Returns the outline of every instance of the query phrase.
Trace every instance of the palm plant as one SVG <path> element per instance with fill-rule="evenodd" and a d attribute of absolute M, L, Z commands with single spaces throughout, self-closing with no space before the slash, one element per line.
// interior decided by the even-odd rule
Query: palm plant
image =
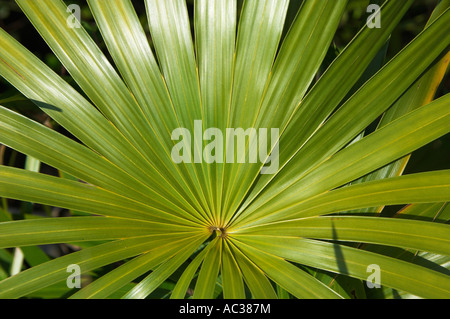
<path fill-rule="evenodd" d="M 74 136 L 76 141 L 6 108 L 0 106 L 0 143 L 62 171 L 60 177 L 0 165 L 0 197 L 60 207 L 90 214 L 82 217 L 49 218 L 9 221 L 5 210 L 0 228 L 0 248 L 28 247 L 59 243 L 75 243 L 84 249 L 37 265 L 0 281 L 0 298 L 19 298 L 66 280 L 68 266 L 76 263 L 84 274 L 118 262 L 122 262 L 70 296 L 74 298 L 145 298 L 164 285 L 172 297 L 212 298 L 223 292 L 223 298 L 350 298 L 355 290 L 359 297 L 371 297 L 365 286 L 370 265 L 379 265 L 384 297 L 397 293 L 406 297 L 450 298 L 448 209 L 445 203 L 450 200 L 450 170 L 401 176 L 412 152 L 450 132 L 450 94 L 432 101 L 449 62 L 450 28 L 450 0 L 440 1 L 425 30 L 386 65 L 380 65 L 375 58 L 414 1 L 387 0 L 381 8 L 381 28 L 364 27 L 319 77 L 320 71 L 348 1 L 344 0 L 304 0 L 287 34 L 283 35 L 289 0 L 246 0 L 238 11 L 237 0 L 196 0 L 194 4 L 194 30 L 193 35 L 185 0 L 145 0 L 151 35 L 150 43 L 130 1 L 87 0 L 114 63 L 110 62 L 83 28 L 69 27 L 70 12 L 61 0 L 17 0 L 18 4 L 70 74 L 84 94 L 72 87 L 7 33 L 0 29 L 0 75 Z M 172 141 L 171 132 L 180 127 L 194 131 L 195 120 L 202 120 L 204 128 L 279 128 L 279 169 L 272 175 L 260 175 L 264 163 L 174 163 L 170 153 L 177 141 Z M 409 205 L 393 217 L 381 215 L 385 205 Z M 373 133 L 368 127 L 382 116 Z"/>

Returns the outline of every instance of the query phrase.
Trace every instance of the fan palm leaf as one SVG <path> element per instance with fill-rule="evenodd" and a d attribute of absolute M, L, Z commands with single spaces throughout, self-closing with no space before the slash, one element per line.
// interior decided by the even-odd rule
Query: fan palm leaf
<path fill-rule="evenodd" d="M 347 6 L 347 0 L 304 0 L 287 34 L 283 35 L 289 0 L 245 0 L 240 11 L 237 0 L 195 0 L 193 33 L 185 0 L 145 0 L 151 43 L 130 0 L 114 0 L 114 5 L 102 0 L 87 0 L 112 60 L 111 62 L 83 28 L 68 27 L 69 14 L 62 0 L 17 0 L 18 4 L 82 91 L 77 91 L 5 31 L 0 28 L 0 75 L 75 137 L 76 141 L 0 105 L 0 143 L 63 171 L 62 178 L 0 165 L 0 197 L 32 202 L 85 212 L 94 216 L 7 221 L 0 223 L 0 249 L 62 243 L 92 243 L 81 250 L 40 264 L 0 281 L 0 298 L 20 298 L 67 279 L 67 265 L 78 264 L 84 274 L 119 261 L 123 263 L 75 293 L 71 298 L 146 298 L 170 279 L 173 284 L 171 298 L 184 298 L 189 289 L 194 298 L 214 298 L 219 280 L 224 298 L 278 298 L 277 292 L 299 298 L 348 298 L 348 291 L 326 280 L 333 274 L 354 278 L 359 287 L 368 277 L 368 265 L 380 265 L 383 289 L 398 289 L 402 294 L 427 298 L 450 298 L 450 279 L 441 259 L 450 256 L 448 217 L 436 220 L 436 207 L 442 208 L 450 199 L 450 170 L 401 176 L 411 153 L 450 132 L 450 94 L 434 100 L 434 95 L 448 65 L 450 38 L 450 1 L 440 1 L 426 29 L 389 62 L 356 86 L 414 1 L 387 0 L 381 8 L 382 28 L 364 27 L 317 80 L 317 76 Z M 259 136 L 269 148 L 261 163 L 227 162 L 224 157 L 215 162 L 175 163 L 170 155 L 176 144 L 171 133 L 181 128 L 195 133 L 201 120 L 201 133 L 208 128 L 279 129 L 279 166 L 273 174 L 260 174 L 276 145 Z M 388 218 L 377 215 L 385 205 L 411 205 L 403 218 Z M 423 259 L 436 260 L 434 267 L 394 255 L 393 250 L 420 252 Z M 197 140 L 192 145 L 192 157 L 201 156 L 209 141 Z M 384 116 L 377 130 L 370 134 L 363 133 L 379 116 Z M 227 137 L 224 148 L 234 148 Z M 423 209 L 422 219 L 413 218 Z"/>

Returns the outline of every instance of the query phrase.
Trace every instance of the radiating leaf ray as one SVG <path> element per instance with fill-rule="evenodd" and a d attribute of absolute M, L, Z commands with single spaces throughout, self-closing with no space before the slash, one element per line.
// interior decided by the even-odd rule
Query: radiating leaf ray
<path fill-rule="evenodd" d="M 29 269 L 13 277 L 8 278 L 0 282 L 0 298 L 18 298 L 26 295 L 36 290 L 67 279 L 67 267 L 72 264 L 76 264 L 80 267 L 82 274 L 117 261 L 136 256 L 152 249 L 174 241 L 178 238 L 182 239 L 185 235 L 180 235 L 176 236 L 172 234 L 166 235 L 149 236 L 141 238 L 133 238 L 116 241 L 81 250 L 81 251 L 55 259 L 51 261 Z"/>
<path fill-rule="evenodd" d="M 337 244 L 333 244 L 324 242 L 292 237 L 266 237 L 255 236 L 251 238 L 238 238 L 249 245 L 253 245 L 267 252 L 287 259 L 299 263 L 317 268 L 339 273 L 364 280 L 370 275 L 367 271 L 368 266 L 375 264 L 379 266 L 381 270 L 381 284 L 390 287 L 400 289 L 425 298 L 447 298 L 450 294 L 450 277 L 432 270 L 393 258 L 384 256 Z M 342 256 L 336 256 L 336 247 L 338 246 Z M 345 264 L 345 273 L 341 272 Z"/>
<path fill-rule="evenodd" d="M 383 29 L 371 29 L 364 27 L 339 55 L 299 105 L 286 130 L 281 137 L 280 145 L 283 145 L 283 152 L 280 152 L 280 169 L 284 167 L 293 154 L 302 146 L 329 116 L 353 86 L 377 53 L 386 42 L 395 26 L 399 23 L 400 19 L 414 1 L 403 2 L 393 1 L 387 1 L 381 10 L 383 18 Z M 262 176 L 243 205 L 241 210 L 249 204 L 276 175 Z"/>
<path fill-rule="evenodd" d="M 450 101 L 450 93 L 428 105 L 408 114 L 343 150 L 322 163 L 316 166 L 314 170 L 299 180 L 291 186 L 284 184 L 282 188 L 275 189 L 275 193 L 268 192 L 272 199 L 268 200 L 263 197 L 256 201 L 241 217 L 245 215 L 254 218 L 278 210 L 282 207 L 288 207 L 305 199 L 341 186 L 369 173 L 405 155 L 450 132 L 450 109 L 445 107 Z M 411 122 L 415 122 L 415 126 L 410 126 Z M 275 198 L 276 204 L 272 204 Z M 258 212 L 254 213 L 257 208 Z"/>
<path fill-rule="evenodd" d="M 261 269 L 259 268 L 240 251 L 233 243 L 231 240 L 229 244 L 232 251 L 241 270 L 246 284 L 249 288 L 252 295 L 253 299 L 277 299 L 277 295 L 272 285 Z"/>
<path fill-rule="evenodd" d="M 247 225 L 252 225 L 263 224 L 273 221 L 289 220 L 336 213 L 349 210 L 387 205 L 399 205 L 409 203 L 424 203 L 448 201 L 450 196 L 449 192 L 450 186 L 450 170 L 424 173 L 408 175 L 399 177 L 357 184 L 328 192 L 310 198 L 283 210 L 275 211 L 271 214 L 264 215 L 258 218 L 254 218 L 252 222 L 247 223 L 241 222 L 237 228 Z"/>
<path fill-rule="evenodd" d="M 12 148 L 31 155 L 52 166 L 73 175 L 86 182 L 112 191 L 141 202 L 158 207 L 172 206 L 171 212 L 175 212 L 179 210 L 163 198 L 155 198 L 154 194 L 148 192 L 148 188 L 141 181 L 134 178 L 118 167 L 96 153 L 66 137 L 61 135 L 46 127 L 0 106 L 0 142 L 4 143 Z"/>
<path fill-rule="evenodd" d="M 201 121 L 204 117 L 201 98 L 199 79 L 187 8 L 184 0 L 165 1 L 161 0 L 146 0 L 146 4 L 150 30 L 160 66 L 178 118 L 180 127 L 188 129 L 192 136 L 195 134 L 195 121 Z M 208 170 L 205 164 L 195 164 L 194 170 L 195 176 L 191 177 L 196 181 L 197 190 L 200 194 L 203 205 L 210 218 L 213 205 L 211 201 L 213 192 L 210 188 Z M 193 156 L 192 163 L 197 163 L 198 157 L 201 162 L 203 144 L 195 143 L 195 137 L 192 147 Z"/>
<path fill-rule="evenodd" d="M 264 271 L 267 275 L 270 278 L 299 299 L 309 299 L 313 298 L 326 299 L 336 299 L 340 297 L 338 294 L 316 279 L 302 270 L 281 258 L 258 249 L 244 243 L 240 241 L 235 241 L 236 246 L 242 249 L 243 253 Z"/>
<path fill-rule="evenodd" d="M 212 246 L 207 253 L 202 264 L 197 281 L 194 291 L 193 299 L 211 299 L 213 296 L 215 287 L 221 264 L 221 257 L 223 241 L 218 237 L 217 237 L 208 245 Z"/>
<path fill-rule="evenodd" d="M 297 236 L 305 238 L 309 238 L 333 240 L 335 236 L 340 240 L 345 241 L 379 244 L 431 252 L 446 255 L 450 255 L 450 226 L 443 224 L 420 221 L 414 221 L 403 219 L 377 218 L 370 217 L 338 216 L 334 217 L 324 217 L 308 218 L 277 223 L 272 223 L 264 226 L 249 228 L 236 233 L 237 234 L 252 234 L 262 233 L 273 236 Z"/>
<path fill-rule="evenodd" d="M 110 120 L 131 144 L 129 151 L 135 155 L 133 159 L 140 169 L 142 177 L 146 176 L 149 180 L 148 185 L 168 199 L 176 203 L 185 197 L 173 186 L 178 184 L 178 180 L 169 174 L 163 160 L 158 159 L 160 155 L 165 153 L 163 148 L 155 149 L 159 144 L 149 142 L 149 138 L 156 138 L 140 106 L 136 103 L 135 99 L 112 66 L 83 28 L 70 28 L 67 23 L 68 16 L 66 4 L 59 0 L 51 0 L 46 2 L 46 10 L 42 11 L 38 2 L 26 0 L 17 0 L 19 5 L 58 57 L 73 78 L 99 110 Z M 192 210 L 185 201 L 184 207 Z M 67 38 L 73 41 L 63 41 Z"/>
<path fill-rule="evenodd" d="M 121 299 L 144 299 L 156 289 L 186 261 L 199 246 L 209 235 L 209 233 L 205 238 L 205 233 L 203 235 L 191 238 L 188 243 L 185 243 L 183 247 L 178 247 L 175 255 L 172 251 L 170 260 L 165 257 L 166 261 L 145 278 L 126 294 Z M 165 255 L 169 255 L 170 251 L 165 251 L 163 256 Z"/>
<path fill-rule="evenodd" d="M 229 244 L 225 241 L 223 245 L 222 261 L 221 266 L 221 270 L 223 285 L 223 293 L 225 299 L 245 299 L 245 290 L 243 280 L 242 273 L 229 246 Z"/>
<path fill-rule="evenodd" d="M 194 222 L 182 217 L 175 216 L 169 213 L 159 210 L 97 187 L 79 182 L 75 182 L 42 174 L 29 172 L 19 169 L 4 166 L 0 166 L 0 195 L 9 198 L 50 205 L 58 207 L 83 211 L 106 216 L 119 217 L 134 219 L 140 219 L 185 225 L 199 226 L 198 222 Z"/>
<path fill-rule="evenodd" d="M 9 67 L 0 67 L 0 74 L 20 90 L 24 94 L 81 141 L 95 151 L 104 156 L 110 161 L 119 166 L 130 175 L 139 180 L 145 185 L 146 191 L 152 193 L 164 203 L 167 209 L 175 204 L 164 199 L 159 192 L 149 185 L 147 178 L 142 178 L 147 174 L 142 172 L 142 167 L 136 165 L 139 161 L 133 152 L 134 148 L 93 106 L 41 61 L 35 57 L 2 29 L 0 29 L 0 38 L 5 49 L 0 52 L 0 64 L 5 64 Z"/>
<path fill-rule="evenodd" d="M 193 197 L 196 209 L 201 211 L 205 218 L 205 213 L 198 201 L 196 190 L 199 186 L 190 177 L 185 170 L 187 168 L 192 175 L 192 165 L 176 165 L 171 158 L 171 150 L 175 143 L 171 140 L 173 130 L 180 127 L 179 119 L 175 111 L 168 91 L 143 29 L 133 8 L 131 1 L 127 0 L 121 0 L 116 2 L 114 6 L 109 5 L 107 1 L 89 1 L 89 4 L 114 59 L 125 80 L 143 111 L 153 134 L 148 136 L 149 140 L 158 141 L 160 145 L 156 154 L 161 157 L 161 163 L 166 166 L 171 175 L 176 178 L 181 176 L 180 184 L 186 197 Z"/>
<path fill-rule="evenodd" d="M 222 133 L 226 131 L 234 72 L 234 68 L 237 16 L 237 5 L 236 0 L 212 1 L 200 0 L 195 2 L 195 20 L 196 46 L 203 111 L 203 124 L 206 129 L 215 128 L 219 129 Z M 220 217 L 222 208 L 222 187 L 223 173 L 223 165 L 217 157 L 224 145 L 220 145 L 219 136 L 214 137 L 217 146 L 215 150 L 216 162 L 208 165 L 210 179 L 209 184 L 212 191 L 212 199 L 215 215 Z"/>
<path fill-rule="evenodd" d="M 323 60 L 337 28 L 343 12 L 348 1 L 332 1 L 305 1 L 302 6 L 296 19 L 293 24 L 282 45 L 270 75 L 268 84 L 262 100 L 258 105 L 256 112 L 256 117 L 249 127 L 268 129 L 270 133 L 272 128 L 279 129 L 280 133 L 284 131 L 285 125 L 304 96 Z M 261 174 L 261 166 L 266 162 L 267 158 L 260 158 L 260 164 L 238 164 L 233 167 L 232 176 L 236 176 L 229 191 L 233 199 L 233 205 L 227 209 L 227 222 L 242 202 L 238 199 L 243 199 L 255 180 Z M 277 136 L 265 136 L 258 131 L 258 144 L 259 148 L 267 146 L 269 156 Z"/>
<path fill-rule="evenodd" d="M 194 228 L 183 226 L 120 218 L 88 217 L 77 217 L 75 218 L 48 218 L 14 221 L 4 223 L 0 223 L 0 247 L 4 248 L 13 247 L 17 247 L 85 241 L 110 240 L 120 239 L 134 237 L 143 237 L 152 234 L 165 234 L 169 232 L 177 233 L 184 232 L 188 234 L 199 231 Z"/>
<path fill-rule="evenodd" d="M 264 190 L 264 195 L 260 194 L 257 203 L 251 205 L 257 207 L 275 192 L 286 189 L 290 185 L 301 179 L 319 164 L 337 152 L 349 143 L 366 127 L 392 105 L 427 68 L 447 47 L 450 43 L 450 37 L 441 26 L 445 25 L 450 18 L 450 10 L 446 10 L 440 17 L 403 50 L 344 104 L 330 119 L 325 122 L 326 118 L 322 119 L 314 135 L 308 137 L 306 144 L 294 145 L 295 151 L 289 161 Z M 283 155 L 291 154 L 285 143 Z M 297 127 L 291 122 L 292 129 L 298 131 Z M 442 32 L 442 37 L 435 38 L 439 32 Z M 425 59 L 416 58 L 423 55 Z M 436 42 L 432 45 L 433 38 Z"/>

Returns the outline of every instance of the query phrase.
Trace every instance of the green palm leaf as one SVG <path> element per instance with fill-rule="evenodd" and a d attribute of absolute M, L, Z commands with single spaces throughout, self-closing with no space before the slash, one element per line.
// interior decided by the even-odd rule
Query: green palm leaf
<path fill-rule="evenodd" d="M 450 94 L 433 99 L 448 65 L 450 38 L 450 0 L 440 1 L 424 31 L 384 65 L 378 60 L 388 45 L 388 40 L 414 1 L 386 0 L 381 9 L 383 28 L 364 27 L 330 65 L 327 55 L 349 1 L 345 0 L 305 0 L 293 13 L 289 0 L 245 0 L 242 5 L 236 0 L 195 0 L 192 7 L 184 0 L 144 0 L 150 37 L 130 0 L 114 0 L 114 5 L 98 0 L 87 1 L 106 47 L 104 52 L 84 28 L 69 27 L 70 14 L 62 0 L 44 0 L 44 5 L 33 0 L 16 1 L 78 86 L 74 88 L 5 31 L 0 28 L 0 75 L 75 138 L 70 138 L 0 105 L 0 143 L 60 171 L 59 177 L 3 165 L 4 147 L 0 151 L 0 220 L 0 298 L 43 297 L 69 293 L 70 298 L 149 298 L 153 296 L 238 299 L 249 298 L 349 298 L 355 290 L 358 296 L 376 296 L 363 288 L 371 264 L 381 269 L 381 294 L 389 298 L 397 291 L 402 295 L 426 298 L 450 298 L 450 281 L 448 276 L 450 175 L 449 169 L 401 176 L 411 153 L 450 132 Z M 228 129 L 279 130 L 277 139 L 273 133 L 244 141 L 245 149 L 233 154 L 234 162 L 228 161 L 227 153 L 238 150 L 233 137 L 225 134 L 221 144 L 215 135 L 215 162 L 210 163 L 206 152 L 214 136 L 203 136 L 204 131 L 213 127 L 224 133 Z M 76 213 L 67 218 L 37 217 L 13 221 L 5 198 L 62 208 Z M 64 286 L 69 265 L 77 264 L 92 282 L 75 291 Z M 49 244 L 72 244 L 80 250 L 57 258 L 46 256 L 36 246 Z M 180 144 L 193 160 L 177 163 L 171 157 Z M 12 257 L 8 249 L 24 247 L 26 269 Z M 267 149 L 258 162 L 250 162 L 250 151 L 256 144 Z M 386 205 L 408 205 L 397 214 L 378 216 Z M 279 165 L 272 174 L 261 174 L 265 166 L 278 155 Z M 192 140 L 175 140 L 173 133 L 180 128 L 191 133 Z M 1 264 L 14 264 L 18 274 L 10 277 Z M 372 134 L 367 133 L 374 123 L 378 127 Z M 12 99 L 2 98 L 0 102 L 7 105 Z"/>

